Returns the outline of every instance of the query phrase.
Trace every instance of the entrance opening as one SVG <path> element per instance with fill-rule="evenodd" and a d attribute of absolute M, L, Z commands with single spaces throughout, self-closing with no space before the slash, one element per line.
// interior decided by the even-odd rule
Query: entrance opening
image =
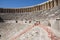
<path fill-rule="evenodd" d="M 1 34 L 0 36 L 1 38 Z"/>
<path fill-rule="evenodd" d="M 0 22 L 4 22 L 2 18 L 0 16 Z"/>
<path fill-rule="evenodd" d="M 15 22 L 18 23 L 18 21 Z"/>

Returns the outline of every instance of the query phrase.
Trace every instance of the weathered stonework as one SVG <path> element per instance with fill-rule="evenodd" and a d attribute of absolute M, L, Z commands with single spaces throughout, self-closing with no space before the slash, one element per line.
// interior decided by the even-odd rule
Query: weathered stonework
<path fill-rule="evenodd" d="M 33 38 L 30 38 L 30 36 L 27 38 L 27 40 L 33 40 L 34 39 L 34 40 L 38 40 L 39 39 L 39 40 L 60 40 L 60 0 L 49 0 L 49 1 L 40 4 L 42 4 L 34 5 L 34 6 L 30 6 L 30 7 L 24 7 L 24 8 L 0 8 L 0 40 L 20 40 L 21 39 L 21 40 L 26 40 L 23 38 L 21 39 L 21 38 L 19 34 L 21 34 L 21 36 L 24 35 L 24 32 L 26 35 L 33 31 L 35 32 L 36 31 L 34 27 L 38 26 L 36 29 L 39 29 L 40 32 L 39 32 L 39 35 L 41 33 L 41 35 L 39 37 L 41 38 L 42 35 L 46 37 L 42 38 L 42 39 L 37 38 L 34 36 Z M 29 31 L 30 27 L 32 31 Z M 41 28 L 43 28 L 43 30 L 41 31 Z M 51 31 L 53 31 L 51 35 Z M 43 38 L 47 37 L 46 39 Z M 43 35 L 43 34 L 46 34 L 46 35 Z M 33 27 L 33 29 L 31 27 Z M 46 33 L 45 31 L 47 31 Z M 42 33 L 43 31 L 44 33 Z M 35 37 L 36 39 L 34 39 Z M 41 26 L 42 23 L 42 26 Z M 25 37 L 25 36 L 22 36 Z M 39 26 L 38 25 L 39 24 Z M 44 27 L 43 26 L 44 25 Z M 21 32 L 23 32 L 21 33 Z M 48 35 L 48 34 L 50 34 Z M 34 31 L 35 30 L 35 31 Z M 27 31 L 28 31 L 28 32 Z M 27 33 L 26 32 L 27 32 Z M 38 36 L 38 35 L 37 35 Z M 52 35 L 52 36 L 51 36 Z"/>

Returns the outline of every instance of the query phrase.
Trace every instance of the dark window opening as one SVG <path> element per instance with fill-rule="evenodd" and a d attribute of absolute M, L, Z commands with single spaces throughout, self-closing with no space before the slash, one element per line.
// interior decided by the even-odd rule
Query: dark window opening
<path fill-rule="evenodd" d="M 49 22 L 48 25 L 49 26 L 51 27 L 51 24 Z"/>
<path fill-rule="evenodd" d="M 31 21 L 28 22 L 31 23 Z"/>
<path fill-rule="evenodd" d="M 1 34 L 0 36 L 1 38 Z"/>
<path fill-rule="evenodd" d="M 27 23 L 27 21 L 24 22 Z"/>
<path fill-rule="evenodd" d="M 0 22 L 4 22 L 4 21 L 0 16 Z"/>
<path fill-rule="evenodd" d="M 18 21 L 15 22 L 18 23 Z"/>
<path fill-rule="evenodd" d="M 0 13 L 3 13 L 3 8 L 0 8 Z"/>

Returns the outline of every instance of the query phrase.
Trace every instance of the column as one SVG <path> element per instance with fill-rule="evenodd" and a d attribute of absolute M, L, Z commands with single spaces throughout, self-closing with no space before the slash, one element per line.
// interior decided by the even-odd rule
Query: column
<path fill-rule="evenodd" d="M 21 9 L 21 13 L 23 13 L 23 9 Z"/>
<path fill-rule="evenodd" d="M 24 7 L 23 9 L 23 14 L 24 12 Z"/>
<path fill-rule="evenodd" d="M 48 1 L 48 9 L 50 9 L 50 5 Z"/>
<path fill-rule="evenodd" d="M 60 0 L 58 0 L 58 4 L 60 7 Z"/>
<path fill-rule="evenodd" d="M 7 13 L 7 9 L 5 9 L 5 13 Z"/>
<path fill-rule="evenodd" d="M 45 4 L 43 4 L 43 10 L 45 10 Z"/>
<path fill-rule="evenodd" d="M 56 4 L 58 7 L 58 0 L 56 0 Z M 60 1 L 59 2 L 60 4 Z"/>
<path fill-rule="evenodd" d="M 49 10 L 51 7 L 51 2 L 49 0 Z"/>
<path fill-rule="evenodd" d="M 46 11 L 48 8 L 48 3 L 46 3 Z"/>
<path fill-rule="evenodd" d="M 22 12 L 22 10 L 20 9 L 21 14 Z"/>
<path fill-rule="evenodd" d="M 39 12 L 40 10 L 40 4 L 39 6 Z"/>
<path fill-rule="evenodd" d="M 42 10 L 42 5 L 40 5 L 40 9 Z"/>
<path fill-rule="evenodd" d="M 43 4 L 42 6 L 42 11 L 43 9 Z"/>
<path fill-rule="evenodd" d="M 28 13 L 28 9 L 27 7 L 27 11 Z"/>
<path fill-rule="evenodd" d="M 3 13 L 3 8 L 0 8 L 0 13 Z"/>
<path fill-rule="evenodd" d="M 19 9 L 19 13 L 21 13 L 21 9 Z"/>
<path fill-rule="evenodd" d="M 16 9 L 16 13 L 18 13 L 18 9 Z"/>
<path fill-rule="evenodd" d="M 54 6 L 58 6 L 58 1 L 60 5 L 60 1 L 56 0 L 52 0 L 54 1 Z"/>
<path fill-rule="evenodd" d="M 5 9 L 5 13 L 7 13 L 7 9 Z"/>
<path fill-rule="evenodd" d="M 34 11 L 36 11 L 36 7 L 34 7 Z"/>
<path fill-rule="evenodd" d="M 50 3 L 52 9 L 53 7 L 54 6 L 52 1 Z"/>
<path fill-rule="evenodd" d="M 45 6 L 45 11 L 46 9 L 46 3 L 44 4 Z"/>
<path fill-rule="evenodd" d="M 18 9 L 18 14 L 19 12 L 19 7 Z"/>

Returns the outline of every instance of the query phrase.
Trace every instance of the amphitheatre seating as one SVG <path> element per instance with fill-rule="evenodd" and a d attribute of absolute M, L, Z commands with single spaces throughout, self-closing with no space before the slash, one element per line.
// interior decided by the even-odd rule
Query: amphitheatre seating
<path fill-rule="evenodd" d="M 59 17 L 60 17 L 60 6 L 56 6 L 58 7 L 55 7 L 51 9 L 47 10 L 43 10 L 34 12 L 30 12 L 20 13 L 0 13 L 0 17 L 4 20 L 2 21 L 11 20 L 17 21 L 15 20 L 19 21 L 18 20 L 22 21 L 21 20 L 23 21 L 26 20 L 36 20 L 34 21 L 39 20 L 43 23 L 42 24 L 49 26 L 48 25 L 48 21 L 45 19 L 51 20 L 48 18 L 54 18 L 52 19 L 56 18 L 55 19 Z M 15 23 L 8 23 L 2 22 L 4 23 L 0 23 L 0 28 L 1 40 L 6 40 L 10 38 L 11 36 L 20 31 L 22 31 L 20 30 L 26 28 L 30 26 L 29 24 L 25 24 Z M 56 12 L 57 12 L 57 13 L 56 14 Z M 51 15 L 51 16 L 50 17 L 50 15 Z M 2 37 L 3 37 L 3 38 L 2 39 Z"/>
<path fill-rule="evenodd" d="M 21 31 L 25 28 L 31 25 L 22 24 L 18 23 L 0 23 L 0 30 L 1 40 L 7 40 L 13 35 L 20 31 Z"/>
<path fill-rule="evenodd" d="M 60 10 L 60 7 L 56 6 L 58 7 L 55 7 L 51 9 L 39 11 L 34 12 L 30 12 L 20 13 L 8 13 L 10 14 L 6 13 L 0 13 L 0 17 L 5 20 L 16 20 L 27 19 L 31 19 L 29 18 L 36 19 L 44 19 L 45 17 L 45 19 L 52 16 L 55 15 L 55 12 L 59 10 Z M 51 15 L 51 16 L 50 16 L 50 15 Z"/>

